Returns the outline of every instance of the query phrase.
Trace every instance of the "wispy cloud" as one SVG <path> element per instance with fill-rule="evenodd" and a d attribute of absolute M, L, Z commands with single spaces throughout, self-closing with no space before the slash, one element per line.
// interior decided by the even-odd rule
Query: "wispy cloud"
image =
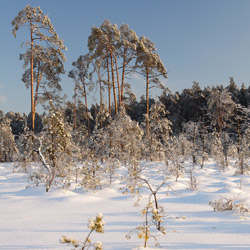
<path fill-rule="evenodd" d="M 6 96 L 0 95 L 0 102 L 3 103 L 7 101 L 7 97 Z"/>

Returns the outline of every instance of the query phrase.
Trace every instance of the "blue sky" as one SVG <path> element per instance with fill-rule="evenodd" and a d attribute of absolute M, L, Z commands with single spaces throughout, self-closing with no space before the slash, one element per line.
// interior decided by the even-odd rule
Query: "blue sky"
<path fill-rule="evenodd" d="M 119 26 L 123 23 L 127 23 L 139 36 L 143 35 L 150 38 L 156 45 L 158 52 L 168 71 L 168 79 L 165 84 L 174 92 L 183 90 L 192 86 L 193 81 L 198 81 L 202 87 L 221 84 L 226 86 L 229 82 L 229 77 L 233 76 L 239 87 L 243 81 L 248 88 L 250 81 L 250 0 L 125 0 L 28 0 L 0 0 L 0 28 L 1 34 L 0 45 L 0 110 L 28 113 L 30 109 L 30 92 L 20 80 L 23 72 L 22 63 L 19 59 L 19 54 L 25 52 L 20 47 L 21 43 L 28 38 L 25 28 L 18 31 L 15 39 L 11 32 L 12 30 L 11 21 L 28 3 L 33 7 L 40 6 L 44 14 L 48 14 L 57 33 L 64 41 L 68 49 L 66 53 L 67 60 L 65 64 L 66 71 L 72 70 L 71 64 L 79 55 L 87 53 L 87 40 L 93 25 L 100 26 L 104 20 L 108 19 Z M 70 99 L 72 97 L 74 84 L 65 74 L 62 78 L 62 87 Z M 137 81 L 136 85 L 133 89 L 138 99 L 145 91 L 143 82 Z M 94 103 L 96 95 L 91 94 L 89 98 Z M 155 97 L 157 92 L 152 91 L 150 96 Z"/>

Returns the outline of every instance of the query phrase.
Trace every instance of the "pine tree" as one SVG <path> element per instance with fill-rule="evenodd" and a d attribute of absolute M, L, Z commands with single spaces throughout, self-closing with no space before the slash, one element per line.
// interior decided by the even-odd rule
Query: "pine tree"
<path fill-rule="evenodd" d="M 172 124 L 167 118 L 168 111 L 166 111 L 165 106 L 160 102 L 156 102 L 156 103 L 152 105 L 149 111 L 149 118 L 144 120 L 149 121 L 149 136 L 146 136 L 144 140 L 145 146 L 146 151 L 148 152 L 151 160 L 155 160 L 158 159 L 160 160 L 165 158 L 165 156 L 168 146 L 170 138 L 171 132 L 172 134 L 171 126 Z M 147 126 L 145 122 L 143 124 L 145 128 Z"/>
<path fill-rule="evenodd" d="M 90 136 L 90 117 L 88 109 L 87 95 L 87 91 L 86 84 L 87 86 L 86 79 L 87 77 L 88 79 L 89 58 L 88 55 L 84 55 L 86 56 L 79 56 L 77 60 L 78 61 L 73 62 L 72 65 L 74 68 L 69 72 L 68 76 L 74 80 L 75 82 L 75 95 L 77 94 L 77 90 L 80 94 L 80 96 L 84 98 L 85 104 L 85 108 L 87 123 L 88 132 L 88 136 Z M 74 123 L 74 127 L 76 127 L 75 121 Z"/>
<path fill-rule="evenodd" d="M 46 185 L 46 191 L 48 191 L 52 185 L 56 177 L 57 176 L 61 177 L 61 181 L 65 182 L 69 182 L 69 181 L 73 174 L 72 175 L 73 170 L 71 166 L 72 165 L 73 153 L 77 150 L 73 142 L 71 134 L 71 127 L 67 125 L 64 121 L 62 112 L 54 107 L 53 103 L 54 102 L 50 101 L 49 115 L 45 118 L 44 123 L 44 131 L 40 140 L 41 145 L 40 146 L 39 152 L 43 163 L 48 172 L 48 177 Z"/>
<path fill-rule="evenodd" d="M 109 104 L 110 114 L 111 114 L 110 86 L 109 67 L 111 67 L 111 76 L 113 91 L 114 102 L 115 110 L 115 114 L 118 114 L 117 96 L 116 89 L 117 87 L 118 89 L 119 104 L 121 100 L 120 95 L 121 92 L 118 74 L 117 60 L 116 53 L 116 45 L 120 38 L 120 33 L 118 28 L 116 24 L 111 25 L 111 21 L 105 20 L 99 28 L 95 26 L 92 27 L 91 34 L 88 39 L 88 46 L 90 54 L 95 57 L 97 56 L 107 60 L 108 87 Z M 115 81 L 115 70 L 117 74 L 117 78 Z M 115 84 L 117 79 L 117 85 Z"/>
<path fill-rule="evenodd" d="M 0 162 L 10 162 L 14 161 L 17 157 L 18 153 L 18 149 L 17 149 L 15 141 L 14 136 L 12 133 L 12 131 L 10 125 L 10 120 L 4 116 L 0 117 Z"/>
<path fill-rule="evenodd" d="M 220 139 L 220 143 L 217 145 L 221 145 L 222 147 L 224 158 L 223 169 L 223 171 L 225 166 L 228 166 L 228 147 L 230 136 L 229 138 L 228 131 L 231 126 L 231 117 L 235 108 L 235 103 L 232 99 L 230 94 L 227 89 L 223 89 L 221 90 L 218 88 L 214 88 L 212 91 L 208 101 L 208 109 L 212 120 L 212 124 L 215 130 L 215 134 L 218 133 L 218 137 L 216 136 L 217 139 Z"/>
<path fill-rule="evenodd" d="M 27 68 L 30 64 L 30 69 L 26 70 L 23 75 L 22 79 L 26 86 L 27 87 L 31 87 L 31 103 L 32 125 L 33 133 L 35 130 L 35 119 L 36 107 L 38 100 L 39 89 L 42 88 L 44 92 L 44 99 L 53 92 L 47 90 L 49 88 L 55 90 L 61 90 L 61 86 L 59 84 L 59 75 L 64 72 L 63 61 L 66 60 L 62 51 L 67 49 L 64 45 L 63 40 L 59 38 L 48 16 L 44 15 L 40 7 L 32 7 L 28 5 L 22 10 L 21 10 L 11 23 L 14 27 L 12 31 L 13 34 L 16 38 L 16 33 L 21 27 L 25 26 L 29 27 L 30 40 L 23 43 L 28 47 L 27 52 L 21 55 L 19 59 L 24 60 L 24 68 Z M 34 92 L 34 84 L 36 81 L 36 87 Z"/>
<path fill-rule="evenodd" d="M 146 81 L 146 115 L 147 113 L 146 120 L 146 133 L 148 137 L 149 135 L 149 89 L 157 86 L 158 88 L 165 89 L 165 88 L 161 81 L 159 77 L 161 76 L 165 78 L 167 78 L 167 71 L 163 63 L 160 58 L 160 57 L 156 52 L 156 48 L 154 43 L 149 40 L 151 39 L 143 37 L 140 37 L 139 42 L 137 47 L 136 68 L 142 74 Z"/>
<path fill-rule="evenodd" d="M 121 103 L 123 103 L 124 99 L 124 90 L 126 90 L 129 92 L 130 88 L 129 84 L 125 82 L 125 79 L 126 75 L 130 74 L 133 72 L 132 63 L 131 63 L 135 58 L 138 41 L 139 39 L 134 30 L 131 30 L 127 24 L 122 24 L 119 29 L 120 33 L 120 39 L 117 44 L 119 57 L 122 58 L 122 64 L 121 89 Z"/>
<path fill-rule="evenodd" d="M 142 129 L 139 126 L 137 122 L 131 120 L 131 119 L 126 113 L 125 107 L 121 106 L 119 113 L 114 119 L 111 123 L 106 130 L 110 136 L 109 139 L 111 141 L 111 145 L 110 149 L 109 154 L 123 162 L 127 162 L 134 157 L 139 158 L 141 150 L 140 146 L 143 133 Z"/>

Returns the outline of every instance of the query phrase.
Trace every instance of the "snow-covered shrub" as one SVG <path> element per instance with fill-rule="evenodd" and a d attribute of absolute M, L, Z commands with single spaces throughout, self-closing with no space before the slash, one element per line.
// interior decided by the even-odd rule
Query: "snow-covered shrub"
<path fill-rule="evenodd" d="M 241 139 L 238 148 L 238 156 L 235 164 L 236 168 L 236 173 L 234 174 L 242 174 L 249 173 L 250 171 L 250 164 L 249 160 L 250 154 L 249 147 L 250 149 L 250 129 L 249 127 L 245 130 L 244 134 Z"/>
<path fill-rule="evenodd" d="M 189 173 L 190 175 L 189 176 L 190 180 L 189 187 L 191 190 L 197 190 L 197 179 L 194 173 L 194 168 L 191 167 Z"/>
<path fill-rule="evenodd" d="M 210 201 L 209 204 L 209 205 L 213 207 L 214 211 L 220 211 L 218 212 L 224 211 L 233 210 L 234 198 L 220 197 L 220 198 L 214 201 Z"/>
<path fill-rule="evenodd" d="M 155 230 L 164 234 L 166 234 L 166 228 L 162 225 L 163 221 L 164 214 L 165 214 L 163 206 L 159 205 L 157 194 L 161 187 L 166 184 L 166 180 L 163 180 L 160 185 L 156 189 L 151 185 L 148 180 L 137 175 L 137 176 L 134 180 L 134 182 L 130 182 L 126 190 L 130 191 L 133 194 L 137 194 L 138 198 L 135 204 L 139 206 L 139 202 L 142 196 L 140 193 L 140 189 L 144 188 L 149 190 L 149 195 L 148 202 L 144 208 L 141 212 L 141 215 L 145 220 L 134 229 L 129 232 L 126 236 L 129 240 L 134 232 L 137 233 L 138 238 L 143 239 L 145 248 L 147 247 L 147 243 L 149 238 L 153 238 L 158 246 L 159 244 L 156 236 L 150 231 L 150 227 L 155 226 Z"/>
<path fill-rule="evenodd" d="M 94 190 L 98 188 L 101 188 L 102 185 L 103 173 L 104 175 L 103 170 L 104 171 L 100 161 L 99 161 L 92 150 L 89 150 L 87 155 L 84 161 L 84 165 L 82 167 L 80 171 L 81 185 L 87 189 L 88 190 Z"/>
<path fill-rule="evenodd" d="M 187 160 L 189 153 L 189 151 L 191 147 L 191 143 L 189 142 L 184 134 L 181 134 L 177 137 L 173 137 L 168 152 L 168 157 L 170 160 L 170 164 L 168 164 L 167 169 L 167 170 L 170 175 L 174 175 L 176 178 L 176 182 L 177 182 L 179 177 L 183 176 L 184 170 L 184 163 L 186 158 Z"/>
<path fill-rule="evenodd" d="M 216 161 L 218 166 L 224 171 L 227 164 L 225 160 L 224 151 L 224 147 L 223 142 L 221 137 L 222 137 L 219 133 L 215 132 L 210 136 L 212 136 L 211 141 L 211 153 L 214 158 Z"/>
<path fill-rule="evenodd" d="M 149 126 L 148 129 L 149 133 L 148 136 L 145 132 L 144 141 L 144 154 L 146 154 L 146 157 L 150 159 L 151 161 L 154 160 L 163 160 L 165 157 L 168 145 L 169 145 L 170 135 L 172 132 L 171 126 L 172 124 L 166 117 L 169 113 L 166 109 L 164 105 L 159 101 L 154 104 L 151 107 L 149 111 L 150 113 L 148 118 L 146 114 L 145 116 L 145 120 L 143 124 L 141 125 L 145 127 L 146 130 L 147 126 L 147 122 Z"/>
<path fill-rule="evenodd" d="M 111 157 L 107 159 L 104 165 L 104 174 L 106 178 L 107 179 L 109 184 L 113 184 L 112 183 L 115 179 L 116 175 L 116 171 L 121 165 L 120 161 L 117 159 Z"/>
<path fill-rule="evenodd" d="M 27 170 L 31 165 L 34 161 L 38 160 L 38 157 L 35 151 L 37 148 L 37 141 L 33 132 L 26 126 L 25 125 L 24 132 L 18 137 L 17 142 L 17 146 L 19 150 L 18 163 L 18 167 L 21 167 L 22 171 L 28 172 L 27 171 Z"/>
<path fill-rule="evenodd" d="M 17 158 L 18 152 L 15 141 L 10 124 L 10 120 L 8 118 L 4 117 L 0 117 L 0 162 L 9 162 L 13 161 Z"/>
<path fill-rule="evenodd" d="M 94 218 L 90 218 L 89 221 L 88 227 L 90 231 L 89 232 L 84 241 L 79 241 L 71 237 L 66 236 L 62 236 L 60 240 L 61 243 L 64 244 L 70 244 L 74 246 L 76 250 L 77 249 L 81 250 L 90 249 L 99 250 L 103 250 L 103 246 L 101 242 L 99 241 L 92 243 L 90 237 L 93 232 L 102 233 L 104 233 L 104 227 L 105 223 L 103 220 L 103 215 L 104 214 L 100 213 Z"/>
<path fill-rule="evenodd" d="M 236 199 L 236 197 L 227 197 L 223 196 L 218 199 L 214 201 L 210 201 L 209 204 L 209 205 L 213 207 L 214 211 L 219 211 L 217 212 L 226 211 L 230 211 L 234 210 L 239 212 L 240 213 L 247 213 L 249 212 L 249 208 L 247 206 L 242 200 Z"/>
<path fill-rule="evenodd" d="M 106 136 L 104 137 L 107 141 L 109 145 L 108 155 L 114 158 L 119 159 L 122 163 L 126 163 L 130 161 L 134 156 L 138 159 L 140 158 L 142 143 L 143 130 L 142 130 L 137 122 L 131 120 L 131 118 L 127 115 L 124 107 L 122 106 L 118 115 L 114 119 L 111 123 L 106 129 Z"/>
<path fill-rule="evenodd" d="M 156 226 L 157 230 L 161 232 L 162 234 L 166 234 L 166 228 L 160 224 L 163 222 L 164 213 L 164 209 L 162 206 L 158 206 L 158 208 L 155 207 L 155 203 L 151 201 L 151 196 L 148 203 L 141 212 L 141 215 L 144 219 L 145 220 L 134 229 L 129 232 L 126 236 L 127 239 L 130 239 L 132 234 L 136 233 L 139 239 L 143 239 L 144 243 L 144 249 L 145 247 L 146 249 L 149 238 L 153 238 L 155 241 L 156 246 L 160 246 L 156 236 L 151 229 L 152 226 Z"/>
<path fill-rule="evenodd" d="M 49 191 L 50 187 L 57 182 L 62 184 L 63 186 L 68 185 L 71 179 L 74 174 L 74 168 L 71 166 L 74 165 L 73 160 L 74 159 L 73 155 L 77 150 L 73 141 L 71 133 L 72 128 L 68 124 L 64 122 L 62 111 L 55 108 L 52 101 L 50 101 L 50 107 L 48 116 L 44 120 L 44 129 L 39 138 L 37 138 L 39 142 L 38 150 L 37 150 L 39 154 L 44 167 L 47 171 L 46 191 Z"/>

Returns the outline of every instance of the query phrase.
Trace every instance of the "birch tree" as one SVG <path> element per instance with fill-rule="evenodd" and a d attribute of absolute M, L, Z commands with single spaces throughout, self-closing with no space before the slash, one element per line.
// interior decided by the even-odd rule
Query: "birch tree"
<path fill-rule="evenodd" d="M 24 67 L 26 70 L 23 75 L 22 79 L 27 87 L 31 89 L 31 103 L 32 125 L 32 130 L 35 131 L 35 124 L 34 126 L 36 108 L 39 97 L 38 96 L 40 87 L 48 95 L 49 91 L 47 89 L 48 87 L 56 90 L 61 90 L 61 86 L 59 84 L 59 75 L 64 72 L 63 62 L 66 60 L 62 50 L 67 50 L 62 39 L 60 39 L 53 26 L 48 16 L 44 15 L 40 7 L 32 7 L 28 5 L 22 10 L 21 10 L 11 23 L 13 27 L 12 33 L 16 38 L 16 32 L 22 27 L 27 26 L 29 29 L 29 39 L 21 44 L 27 46 L 27 51 L 23 54 L 21 54 L 20 59 L 24 61 Z"/>

